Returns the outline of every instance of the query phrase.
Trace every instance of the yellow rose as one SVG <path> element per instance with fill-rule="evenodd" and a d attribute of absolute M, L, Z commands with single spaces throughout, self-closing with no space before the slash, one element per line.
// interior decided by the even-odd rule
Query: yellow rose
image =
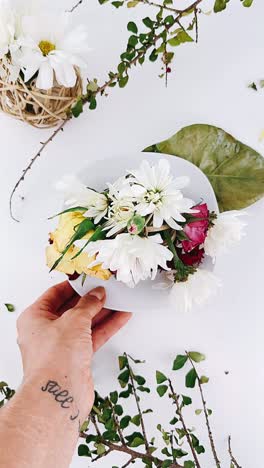
<path fill-rule="evenodd" d="M 61 254 L 71 239 L 74 234 L 74 227 L 86 219 L 80 212 L 72 212 L 61 215 L 60 217 L 58 226 L 54 232 L 50 233 L 51 244 L 46 249 L 46 257 L 47 265 L 50 269 L 61 255 Z M 58 265 L 57 265 L 56 270 L 64 273 L 70 275 L 74 274 L 76 272 L 80 274 L 84 273 L 90 276 L 104 280 L 108 280 L 111 275 L 111 271 L 102 269 L 100 264 L 89 269 L 89 265 L 94 259 L 94 257 L 89 257 L 87 253 L 83 252 L 75 258 L 72 258 L 81 250 L 74 246 L 71 246 Z M 87 240 L 93 235 L 94 231 L 90 231 L 82 238 Z"/>

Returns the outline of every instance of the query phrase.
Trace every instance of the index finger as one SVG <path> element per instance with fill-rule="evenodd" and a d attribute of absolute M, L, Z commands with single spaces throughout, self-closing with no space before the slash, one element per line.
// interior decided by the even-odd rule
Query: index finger
<path fill-rule="evenodd" d="M 60 308 L 76 294 L 69 282 L 67 280 L 65 281 L 53 286 L 50 288 L 34 302 L 34 306 L 39 308 L 40 310 L 55 313 Z"/>

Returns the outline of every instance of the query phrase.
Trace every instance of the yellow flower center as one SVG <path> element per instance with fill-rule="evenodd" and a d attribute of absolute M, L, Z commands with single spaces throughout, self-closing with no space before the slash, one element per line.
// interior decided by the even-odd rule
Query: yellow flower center
<path fill-rule="evenodd" d="M 56 49 L 56 48 L 55 44 L 54 44 L 49 41 L 43 40 L 39 42 L 39 47 L 43 55 L 46 56 L 51 52 Z"/>

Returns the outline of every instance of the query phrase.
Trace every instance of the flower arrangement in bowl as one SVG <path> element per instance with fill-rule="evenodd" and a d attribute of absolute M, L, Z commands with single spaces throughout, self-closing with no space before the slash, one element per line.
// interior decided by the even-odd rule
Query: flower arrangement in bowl
<path fill-rule="evenodd" d="M 69 13 L 58 14 L 54 11 L 47 12 L 32 7 L 27 11 L 17 4 L 10 1 L 1 2 L 0 9 L 0 107 L 2 111 L 30 124 L 36 127 L 51 127 L 66 119 L 69 111 L 78 98 L 82 93 L 82 77 L 86 68 L 85 56 L 87 52 L 87 32 L 83 26 L 71 27 Z"/>
<path fill-rule="evenodd" d="M 137 295 L 146 303 L 149 297 L 152 305 L 160 295 L 162 301 L 172 300 L 181 309 L 190 309 L 193 304 L 203 303 L 221 284 L 212 271 L 215 258 L 220 252 L 241 239 L 244 223 L 239 220 L 240 212 L 218 213 L 217 204 L 210 185 L 205 176 L 193 165 L 179 158 L 166 157 L 152 161 L 154 155 L 143 161 L 140 155 L 141 161 L 137 169 L 128 170 L 111 183 L 105 183 L 103 190 L 96 190 L 87 186 L 75 177 L 69 176 L 62 179 L 57 188 L 65 193 L 65 209 L 59 214 L 60 218 L 58 228 L 50 234 L 50 245 L 46 248 L 47 262 L 50 269 L 65 273 L 78 282 L 77 290 L 83 294 L 93 286 L 109 281 L 116 289 L 110 293 L 128 298 L 129 305 L 122 304 L 123 309 L 131 306 L 131 297 Z M 209 203 L 193 188 L 198 185 L 185 174 L 190 172 L 190 166 L 194 174 L 201 176 L 200 184 L 204 193 L 208 193 Z M 184 195 L 190 186 L 196 195 L 196 200 Z M 172 173 L 169 160 L 179 170 L 176 178 Z M 112 306 L 119 307 L 114 298 Z M 129 293 L 135 286 L 137 292 Z M 117 162 L 114 170 L 117 171 Z"/>

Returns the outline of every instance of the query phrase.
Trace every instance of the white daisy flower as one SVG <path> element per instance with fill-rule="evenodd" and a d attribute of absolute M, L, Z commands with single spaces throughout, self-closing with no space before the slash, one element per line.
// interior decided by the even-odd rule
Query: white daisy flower
<path fill-rule="evenodd" d="M 0 59 L 1 59 L 10 52 L 10 48 L 15 40 L 16 18 L 13 10 L 10 6 L 9 3 L 4 1 L 0 3 Z"/>
<path fill-rule="evenodd" d="M 75 67 L 77 67 L 82 71 L 86 68 L 86 64 L 83 58 L 88 51 L 87 44 L 87 34 L 84 26 L 79 26 L 69 30 L 69 14 L 58 15 L 54 13 L 46 14 L 36 15 L 25 15 L 21 20 L 22 37 L 20 39 L 22 44 L 21 55 L 19 59 L 19 63 L 23 71 L 26 83 L 37 73 L 36 87 L 47 90 L 54 86 L 55 80 L 60 85 L 67 87 L 73 87 L 76 83 L 77 76 Z"/>
<path fill-rule="evenodd" d="M 245 234 L 244 232 L 244 228 L 247 224 L 243 221 L 238 218 L 246 214 L 245 212 L 235 211 L 229 211 L 218 214 L 216 219 L 213 221 L 213 225 L 209 230 L 204 244 L 205 254 L 210 256 L 214 258 L 221 254 L 222 254 L 231 249 L 233 245 L 237 244 L 242 238 Z"/>
<path fill-rule="evenodd" d="M 142 216 L 153 215 L 153 227 L 160 228 L 165 221 L 172 229 L 179 230 L 183 228 L 176 222 L 184 222 L 185 219 L 182 213 L 193 213 L 192 207 L 194 206 L 194 202 L 190 199 L 184 198 L 180 189 L 184 188 L 189 182 L 189 177 L 179 177 L 174 180 L 170 172 L 170 166 L 168 160 L 160 160 L 157 165 L 151 166 L 148 161 L 143 161 L 139 169 L 128 172 L 134 177 L 130 179 L 135 184 L 141 187 L 141 194 L 138 205 L 136 209 L 137 213 Z"/>
<path fill-rule="evenodd" d="M 195 305 L 201 305 L 207 302 L 210 296 L 215 294 L 217 290 L 221 285 L 221 281 L 211 272 L 204 269 L 199 269 L 194 273 L 189 275 L 188 280 L 184 282 L 175 282 L 170 291 L 170 298 L 176 310 L 187 312 Z"/>
<path fill-rule="evenodd" d="M 64 192 L 64 202 L 65 206 L 70 208 L 77 206 L 87 208 L 87 210 L 84 214 L 84 216 L 94 219 L 95 224 L 98 224 L 102 218 L 106 216 L 108 208 L 108 201 L 107 197 L 103 194 L 97 192 L 86 187 L 79 179 L 74 176 L 69 175 L 64 177 L 63 179 L 56 184 L 56 190 Z"/>
<path fill-rule="evenodd" d="M 85 250 L 91 256 L 96 255 L 96 259 L 89 267 L 102 263 L 102 268 L 111 270 L 112 272 L 116 272 L 116 279 L 124 283 L 130 287 L 133 287 L 141 281 L 150 278 L 154 280 L 157 274 L 159 267 L 165 270 L 169 270 L 167 262 L 171 260 L 173 256 L 169 249 L 162 245 L 162 239 L 160 235 L 156 235 L 145 238 L 128 234 L 121 234 L 110 240 L 98 241 L 88 244 Z M 85 241 L 79 241 L 75 243 L 79 247 L 83 247 Z"/>

